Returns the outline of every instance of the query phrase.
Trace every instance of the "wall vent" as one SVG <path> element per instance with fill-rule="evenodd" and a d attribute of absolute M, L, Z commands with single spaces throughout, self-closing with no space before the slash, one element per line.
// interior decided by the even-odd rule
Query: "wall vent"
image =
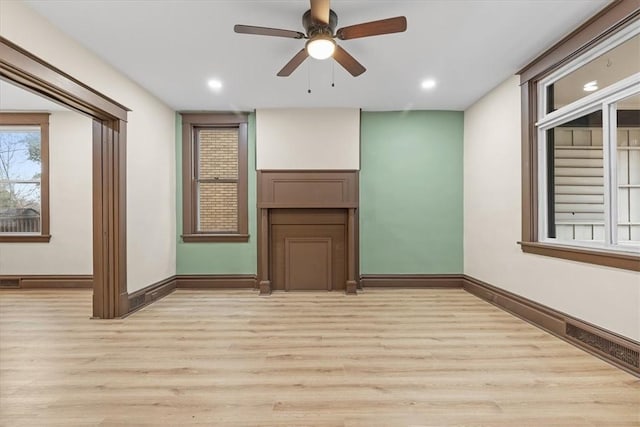
<path fill-rule="evenodd" d="M 610 356 L 618 362 L 636 371 L 640 370 L 640 354 L 638 351 L 615 342 L 574 325 L 566 323 L 566 335 L 573 338 L 583 344 L 592 349 Z"/>
<path fill-rule="evenodd" d="M 19 279 L 17 278 L 0 278 L 0 288 L 19 288 L 20 286 Z"/>

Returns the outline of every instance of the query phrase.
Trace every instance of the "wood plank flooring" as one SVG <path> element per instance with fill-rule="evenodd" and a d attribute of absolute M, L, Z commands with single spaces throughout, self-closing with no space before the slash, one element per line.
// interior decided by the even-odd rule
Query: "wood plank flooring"
<path fill-rule="evenodd" d="M 90 320 L 91 294 L 87 290 L 31 291 L 0 291 L 0 426 L 114 426 L 151 425 L 376 427 L 381 426 L 640 426 L 640 380 L 623 372 L 461 290 L 402 290 L 376 289 L 352 297 L 337 293 L 276 293 L 266 299 L 249 290 L 219 291 L 178 291 L 126 319 L 113 321 Z"/>

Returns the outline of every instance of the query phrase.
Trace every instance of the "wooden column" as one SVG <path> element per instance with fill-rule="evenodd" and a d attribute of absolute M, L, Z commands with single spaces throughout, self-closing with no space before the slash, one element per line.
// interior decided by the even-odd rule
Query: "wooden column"
<path fill-rule="evenodd" d="M 128 304 L 126 281 L 126 124 L 123 120 L 103 121 L 94 119 L 93 126 L 93 237 L 94 245 L 93 252 L 94 264 L 93 281 L 94 285 L 93 304 L 93 317 L 105 319 L 115 318 L 127 314 Z"/>
<path fill-rule="evenodd" d="M 345 291 L 348 294 L 357 294 L 356 267 L 356 216 L 355 218 L 356 208 L 349 208 L 348 211 L 347 236 L 347 261 L 348 266 L 347 279 Z"/>
<path fill-rule="evenodd" d="M 261 208 L 259 222 L 260 220 L 259 245 L 258 251 L 260 255 L 259 258 L 259 287 L 260 295 L 269 295 L 271 292 L 271 286 L 269 270 L 269 240 L 270 242 L 269 233 L 269 210 L 265 208 Z"/>

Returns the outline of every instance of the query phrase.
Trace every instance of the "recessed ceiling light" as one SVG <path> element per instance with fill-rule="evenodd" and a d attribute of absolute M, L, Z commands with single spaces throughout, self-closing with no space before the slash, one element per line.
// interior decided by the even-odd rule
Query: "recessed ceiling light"
<path fill-rule="evenodd" d="M 436 81 L 433 79 L 427 79 L 423 81 L 422 81 L 421 85 L 422 89 L 431 89 L 435 87 L 436 85 Z"/>
<path fill-rule="evenodd" d="M 598 90 L 597 81 L 595 80 L 593 81 L 588 82 L 583 86 L 583 90 L 587 92 L 592 92 Z"/>
<path fill-rule="evenodd" d="M 222 82 L 219 80 L 216 79 L 212 79 L 208 81 L 208 86 L 213 90 L 220 90 L 222 87 Z"/>

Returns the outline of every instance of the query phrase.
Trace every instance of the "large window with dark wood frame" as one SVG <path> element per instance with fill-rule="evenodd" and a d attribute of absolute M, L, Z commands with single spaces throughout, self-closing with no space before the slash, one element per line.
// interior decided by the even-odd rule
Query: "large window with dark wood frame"
<path fill-rule="evenodd" d="M 637 2 L 620 1 L 614 3 L 522 71 L 523 119 L 523 230 L 522 249 L 527 252 L 640 271 L 640 9 Z"/>
<path fill-rule="evenodd" d="M 50 238 L 49 229 L 48 141 L 49 129 L 49 115 L 45 113 L 41 114 L 29 113 L 0 113 L 0 242 L 48 242 Z"/>
<path fill-rule="evenodd" d="M 247 182 L 247 114 L 183 114 L 183 233 L 182 237 L 185 242 L 231 242 L 248 240 Z"/>

